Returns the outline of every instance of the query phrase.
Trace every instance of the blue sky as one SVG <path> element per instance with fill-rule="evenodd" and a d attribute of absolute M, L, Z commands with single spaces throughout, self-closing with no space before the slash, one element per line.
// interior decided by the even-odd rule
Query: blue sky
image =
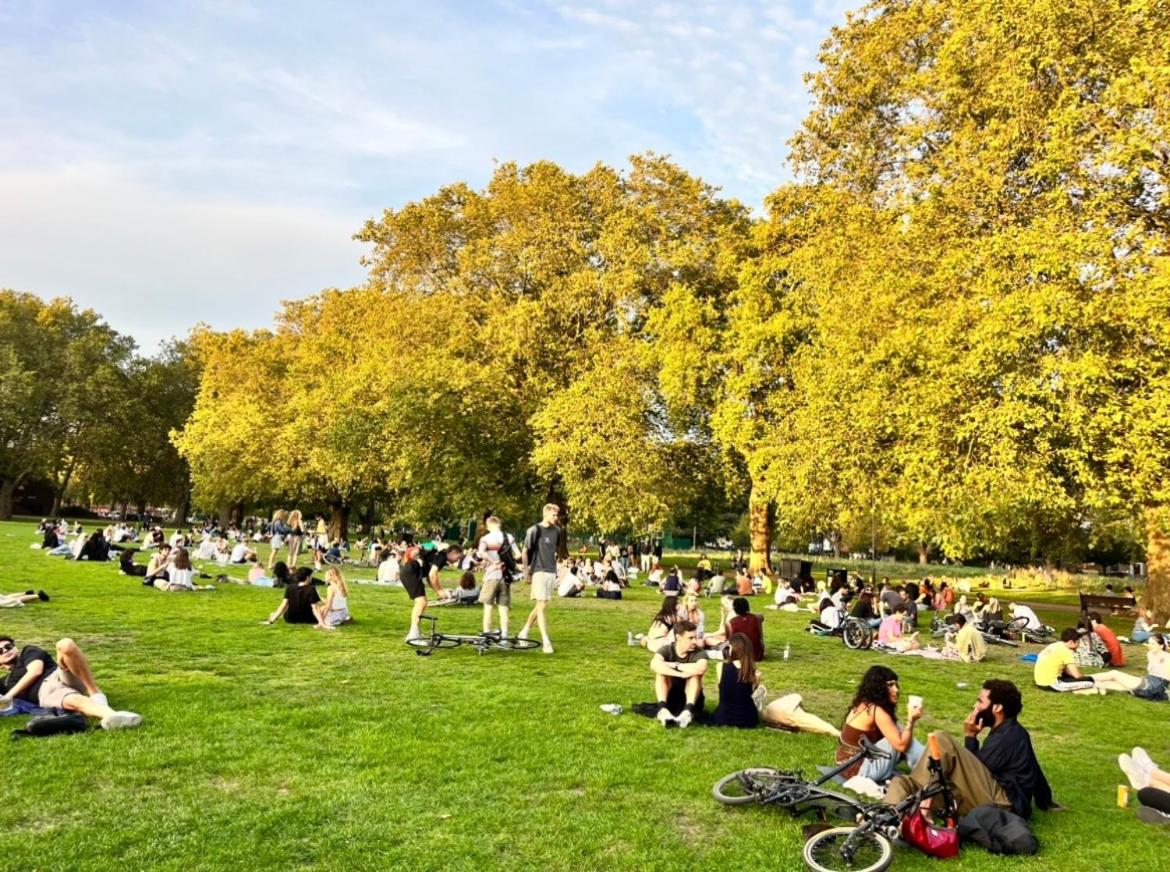
<path fill-rule="evenodd" d="M 103 312 L 114 327 L 134 335 L 147 350 L 199 320 L 219 328 L 266 326 L 280 301 L 363 281 L 353 234 L 365 219 L 455 181 L 486 182 L 495 160 L 554 160 L 575 171 L 600 161 L 620 166 L 631 152 L 658 150 L 753 207 L 786 176 L 785 145 L 809 105 L 801 75 L 813 68 L 819 43 L 854 3 L 826 0 L 683 2 L 488 0 L 365 3 L 241 2 L 48 2 L 0 1 L 0 286 L 69 297 Z"/>

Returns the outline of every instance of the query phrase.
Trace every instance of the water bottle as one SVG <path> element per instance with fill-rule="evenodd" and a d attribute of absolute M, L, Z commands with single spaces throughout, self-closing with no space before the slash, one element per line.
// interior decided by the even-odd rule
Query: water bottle
<path fill-rule="evenodd" d="M 790 644 L 786 644 L 783 653 L 783 660 L 788 661 L 790 657 Z"/>
<path fill-rule="evenodd" d="M 623 707 L 619 704 L 604 704 L 599 707 L 603 711 L 615 715 L 619 715 L 623 713 Z"/>
<path fill-rule="evenodd" d="M 634 635 L 632 631 L 627 631 L 627 645 L 632 647 L 638 645 L 634 638 Z"/>

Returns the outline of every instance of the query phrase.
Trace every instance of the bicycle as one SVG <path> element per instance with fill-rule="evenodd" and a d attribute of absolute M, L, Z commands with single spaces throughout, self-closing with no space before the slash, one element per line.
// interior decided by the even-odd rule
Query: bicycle
<path fill-rule="evenodd" d="M 496 632 L 469 634 L 445 634 L 437 631 L 437 617 L 424 615 L 420 618 L 430 622 L 429 632 L 422 634 L 418 637 L 407 640 L 407 644 L 415 648 L 417 656 L 430 656 L 436 649 L 453 648 L 466 644 L 476 648 L 481 657 L 488 650 L 523 650 L 536 648 L 541 644 L 538 640 L 513 637 L 502 637 Z"/>
<path fill-rule="evenodd" d="M 937 738 L 930 737 L 930 783 L 895 805 L 862 800 L 822 786 L 861 759 L 888 759 L 889 754 L 878 749 L 862 736 L 857 754 L 829 770 L 816 781 L 806 781 L 801 772 L 760 768 L 742 770 L 721 778 L 713 788 L 713 796 L 723 804 L 740 805 L 755 803 L 777 805 L 787 809 L 795 818 L 814 810 L 823 821 L 829 814 L 852 822 L 852 826 L 832 827 L 815 834 L 807 840 L 802 853 L 805 864 L 815 872 L 883 872 L 893 860 L 892 840 L 899 836 L 903 820 L 918 810 L 925 800 L 941 795 L 944 803 L 944 816 L 952 826 L 957 806 L 941 768 Z"/>
<path fill-rule="evenodd" d="M 1027 618 L 1018 618 L 1008 623 L 979 621 L 975 623 L 976 629 L 987 644 L 1000 644 L 1018 648 L 1020 642 L 1015 638 L 1024 633 L 1026 628 Z M 957 632 L 958 628 L 948 618 L 953 616 L 943 617 L 934 616 L 931 623 L 931 635 L 936 638 L 941 638 L 951 633 Z"/>
<path fill-rule="evenodd" d="M 843 644 L 851 650 L 861 650 L 868 649 L 872 646 L 874 638 L 874 631 L 865 620 L 850 616 L 844 619 L 840 628 Z"/>

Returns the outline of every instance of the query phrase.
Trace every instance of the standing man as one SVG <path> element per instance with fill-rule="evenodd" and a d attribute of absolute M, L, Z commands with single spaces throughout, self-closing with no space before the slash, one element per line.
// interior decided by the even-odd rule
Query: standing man
<path fill-rule="evenodd" d="M 565 546 L 565 532 L 557 523 L 560 509 L 556 504 L 544 504 L 542 521 L 527 530 L 523 552 L 525 578 L 531 583 L 531 597 L 535 604 L 518 636 L 525 640 L 533 623 L 537 623 L 543 639 L 543 652 L 550 655 L 554 651 L 548 634 L 546 611 L 548 603 L 555 592 L 557 573 L 557 556 Z"/>
<path fill-rule="evenodd" d="M 487 532 L 479 541 L 477 554 L 485 566 L 479 601 L 483 606 L 483 631 L 485 635 L 491 631 L 493 604 L 499 607 L 500 636 L 503 641 L 508 638 L 508 626 L 511 601 L 511 584 L 513 580 L 509 571 L 509 564 L 513 569 L 519 554 L 514 538 L 501 529 L 501 520 L 493 515 L 486 519 Z"/>

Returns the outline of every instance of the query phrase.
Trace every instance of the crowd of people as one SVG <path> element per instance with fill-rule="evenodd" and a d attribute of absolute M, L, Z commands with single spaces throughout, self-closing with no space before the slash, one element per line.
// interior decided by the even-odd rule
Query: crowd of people
<path fill-rule="evenodd" d="M 636 708 L 669 728 L 682 729 L 699 722 L 721 727 L 802 729 L 834 736 L 847 787 L 894 802 L 925 784 L 924 744 L 914 731 L 925 710 L 917 697 L 899 719 L 900 681 L 893 669 L 879 663 L 866 670 L 839 727 L 805 711 L 799 694 L 768 701 L 760 666 L 766 655 L 763 612 L 752 612 L 752 598 L 770 599 L 769 608 L 812 612 L 810 631 L 832 635 L 850 618 L 875 630 L 881 649 L 893 653 L 922 653 L 917 630 L 922 611 L 943 620 L 947 630 L 944 656 L 975 663 L 986 656 L 985 634 L 1002 631 L 1013 619 L 1035 632 L 1044 629 L 1033 610 L 1021 602 L 1004 606 L 984 592 L 957 595 L 947 582 L 869 583 L 840 574 L 817 586 L 808 579 L 784 579 L 734 563 L 726 574 L 703 554 L 689 579 L 678 567 L 664 568 L 652 542 L 603 546 L 597 555 L 569 555 L 557 505 L 549 503 L 521 539 L 503 529 L 500 518 L 486 515 L 478 540 L 460 545 L 376 536 L 356 543 L 361 562 L 376 568 L 376 583 L 401 586 L 412 603 L 406 640 L 418 638 L 420 617 L 430 605 L 454 603 L 482 605 L 482 633 L 511 638 L 512 585 L 523 580 L 530 586 L 531 609 L 517 632 L 517 639 L 539 631 L 544 653 L 552 654 L 549 607 L 554 598 L 578 598 L 593 589 L 600 599 L 618 599 L 641 575 L 663 596 L 646 631 L 627 640 L 648 650 L 654 701 Z M 352 622 L 349 583 L 328 556 L 349 554 L 349 544 L 330 539 L 323 517 L 308 524 L 297 510 L 276 512 L 268 525 L 222 529 L 214 522 L 166 536 L 162 528 L 114 524 L 92 531 L 45 520 L 39 529 L 40 548 L 71 560 L 118 560 L 120 571 L 161 592 L 202 590 L 192 556 L 205 565 L 246 565 L 247 576 L 219 580 L 283 590 L 279 604 L 262 623 L 302 624 L 329 632 Z M 962 725 L 962 744 L 944 733 L 935 733 L 961 809 L 991 803 L 1027 819 L 1033 808 L 1058 809 L 1025 729 L 1019 724 L 1022 696 L 1014 683 L 992 678 Z M 1147 699 L 1165 699 L 1170 683 L 1170 641 L 1146 610 L 1138 610 L 1131 638 L 1146 647 L 1145 675 L 1127 673 L 1124 643 L 1099 612 L 1088 612 L 1076 626 L 1065 629 L 1037 654 L 1032 679 L 1041 690 L 1087 694 L 1123 692 Z M 39 648 L 0 635 L 0 668 L 5 668 L 0 705 L 79 713 L 110 729 L 140 724 L 140 715 L 112 709 L 95 683 L 85 656 L 71 639 L 58 642 L 55 659 Z M 1120 762 L 1135 788 L 1161 790 L 1170 780 L 1136 752 Z M 49 599 L 43 590 L 0 596 L 2 608 Z M 455 588 L 444 587 L 439 573 L 450 566 L 462 572 Z M 702 602 L 719 597 L 718 621 L 709 621 Z M 271 547 L 267 563 L 260 562 L 256 545 L 266 540 Z M 858 754 L 864 740 L 883 753 L 878 757 Z M 706 694 L 713 688 L 718 699 L 709 713 Z M 309 553 L 314 566 L 296 566 Z M 323 581 L 313 574 L 328 562 Z M 148 552 L 145 565 L 134 558 Z"/>

